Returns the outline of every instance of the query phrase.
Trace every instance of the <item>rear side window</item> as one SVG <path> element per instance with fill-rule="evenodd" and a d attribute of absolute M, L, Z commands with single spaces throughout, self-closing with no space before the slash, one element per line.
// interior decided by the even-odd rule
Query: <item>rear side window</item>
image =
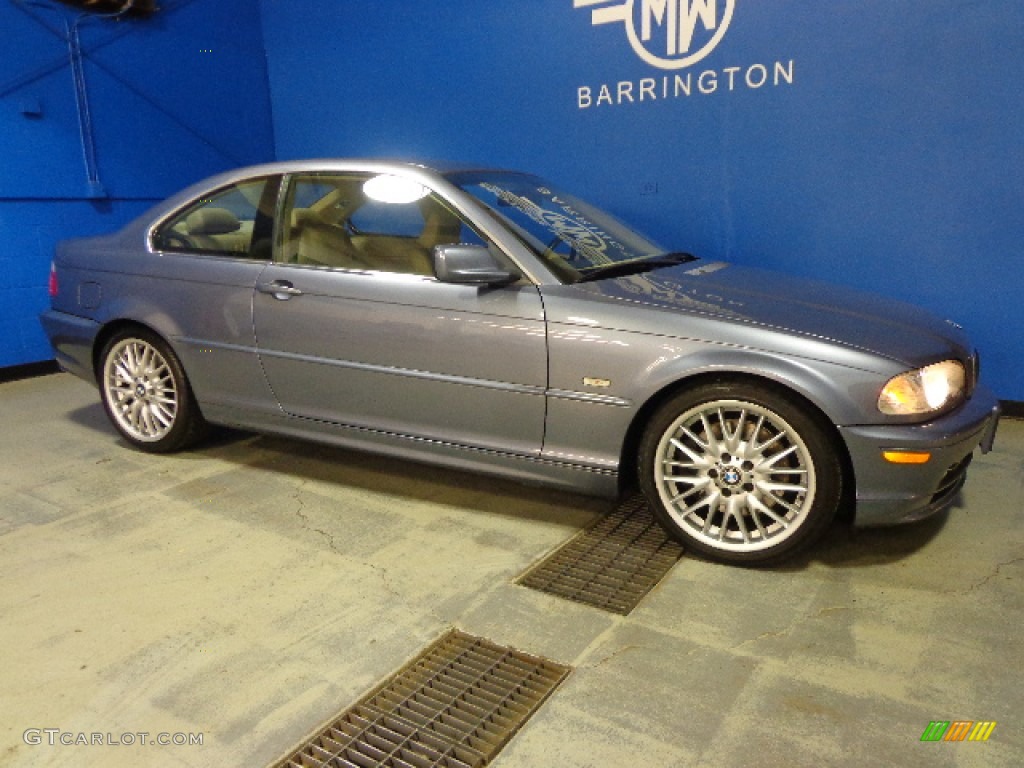
<path fill-rule="evenodd" d="M 270 259 L 272 248 L 272 221 L 277 184 L 274 179 L 263 178 L 244 182 L 219 190 L 196 201 L 161 225 L 153 235 L 153 246 L 155 250 L 221 255 L 239 258 Z"/>

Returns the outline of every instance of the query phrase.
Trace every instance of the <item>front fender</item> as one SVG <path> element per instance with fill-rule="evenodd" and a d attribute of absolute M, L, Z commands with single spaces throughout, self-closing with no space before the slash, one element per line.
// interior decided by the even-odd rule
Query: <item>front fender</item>
<path fill-rule="evenodd" d="M 687 381 L 711 375 L 765 379 L 795 392 L 815 405 L 835 425 L 860 424 L 880 417 L 876 406 L 879 389 L 889 377 L 876 371 L 812 358 L 786 356 L 761 350 L 733 348 L 704 344 L 696 349 L 681 350 L 677 357 L 649 366 L 637 382 L 641 405 L 666 389 L 684 386 Z"/>
<path fill-rule="evenodd" d="M 645 407 L 665 394 L 711 375 L 759 378 L 789 389 L 810 402 L 837 426 L 868 423 L 879 420 L 876 404 L 880 386 L 899 370 L 897 363 L 878 359 L 858 350 L 844 348 L 813 340 L 780 338 L 774 346 L 784 352 L 756 346 L 596 328 L 583 329 L 555 324 L 549 326 L 550 378 L 545 454 L 554 459 L 580 461 L 592 466 L 617 467 L 626 436 L 635 430 L 635 421 L 645 413 Z"/>

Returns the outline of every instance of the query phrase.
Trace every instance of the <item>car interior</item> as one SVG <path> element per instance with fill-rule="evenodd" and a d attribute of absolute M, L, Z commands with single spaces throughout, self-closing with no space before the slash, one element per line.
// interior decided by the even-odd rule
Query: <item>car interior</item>
<path fill-rule="evenodd" d="M 436 245 L 481 242 L 480 237 L 438 198 L 430 194 L 410 202 L 393 203 L 371 200 L 363 191 L 366 175 L 330 176 L 294 177 L 285 206 L 287 226 L 281 235 L 279 262 L 316 267 L 411 274 L 428 276 L 434 274 L 432 251 Z M 247 184 L 227 191 L 175 218 L 155 236 L 155 245 L 162 249 L 254 256 L 252 245 L 255 219 L 262 188 L 261 184 L 248 188 Z M 269 258 L 269 241 L 266 249 L 258 248 L 260 258 Z"/>
<path fill-rule="evenodd" d="M 414 202 L 398 204 L 381 204 L 369 200 L 361 190 L 365 177 L 325 178 L 294 181 L 287 207 L 288 228 L 283 238 L 282 259 L 286 263 L 426 275 L 433 275 L 432 251 L 436 245 L 460 243 L 463 239 L 464 223 L 434 196 L 430 195 Z M 311 192 L 321 191 L 326 192 L 303 207 Z"/>

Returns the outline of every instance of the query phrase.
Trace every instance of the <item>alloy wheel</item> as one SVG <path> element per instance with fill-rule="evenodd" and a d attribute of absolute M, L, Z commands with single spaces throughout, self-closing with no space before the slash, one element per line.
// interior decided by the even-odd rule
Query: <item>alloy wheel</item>
<path fill-rule="evenodd" d="M 816 495 L 816 469 L 807 445 L 797 430 L 773 410 L 755 403 L 727 398 L 701 403 L 678 416 L 664 431 L 655 451 L 654 482 L 665 512 L 685 536 L 714 551 L 753 552 L 776 547 L 798 531 L 810 513 Z"/>
<path fill-rule="evenodd" d="M 121 340 L 108 350 L 105 360 L 103 374 L 103 386 L 110 413 L 127 436 L 141 442 L 156 442 L 166 437 L 174 427 L 179 408 L 179 392 L 173 371 L 165 358 L 156 347 L 142 339 L 129 337 Z"/>

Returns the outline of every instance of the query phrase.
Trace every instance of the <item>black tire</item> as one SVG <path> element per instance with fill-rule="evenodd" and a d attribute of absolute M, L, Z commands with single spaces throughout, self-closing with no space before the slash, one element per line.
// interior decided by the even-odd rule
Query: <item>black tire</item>
<path fill-rule="evenodd" d="M 146 452 L 167 453 L 180 450 L 198 441 L 207 432 L 207 424 L 201 413 L 181 364 L 171 349 L 159 336 L 144 328 L 129 328 L 116 333 L 106 343 L 101 354 L 98 379 L 103 405 L 113 425 L 131 445 Z"/>
<path fill-rule="evenodd" d="M 687 548 L 719 562 L 752 565 L 770 564 L 788 558 L 820 537 L 834 520 L 842 495 L 842 469 L 830 428 L 813 408 L 794 395 L 754 382 L 714 381 L 677 394 L 654 412 L 642 438 L 639 460 L 640 485 L 660 525 Z"/>

